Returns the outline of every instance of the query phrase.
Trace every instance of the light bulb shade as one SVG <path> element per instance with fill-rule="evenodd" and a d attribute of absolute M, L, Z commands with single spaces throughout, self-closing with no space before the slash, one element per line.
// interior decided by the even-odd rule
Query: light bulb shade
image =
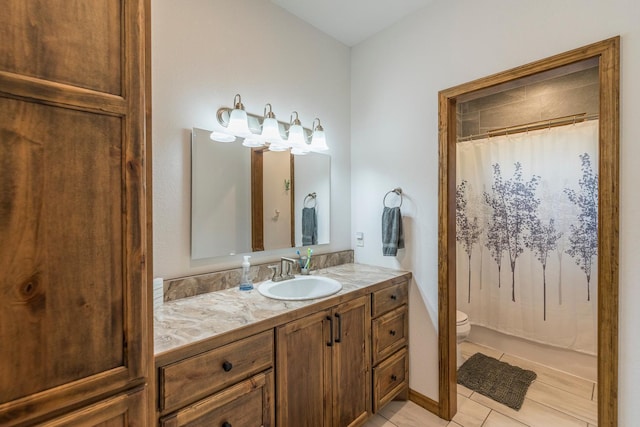
<path fill-rule="evenodd" d="M 242 144 L 243 146 L 248 147 L 261 147 L 265 145 L 265 141 L 264 140 L 261 136 L 252 134 L 252 135 L 245 138 Z"/>
<path fill-rule="evenodd" d="M 279 152 L 283 151 L 287 151 L 289 148 L 288 146 L 282 143 L 270 143 L 269 148 L 270 151 Z"/>
<path fill-rule="evenodd" d="M 249 130 L 248 123 L 247 115 L 245 111 L 241 109 L 236 108 L 231 111 L 227 128 L 228 132 L 236 136 L 245 137 L 251 135 L 251 131 Z"/>
<path fill-rule="evenodd" d="M 324 130 L 316 129 L 313 133 L 310 148 L 313 151 L 319 152 L 328 150 L 329 148 L 326 143 L 326 140 Z"/>
<path fill-rule="evenodd" d="M 228 143 L 236 141 L 236 137 L 227 133 L 217 131 L 213 131 L 210 135 L 210 139 L 217 142 L 221 142 Z"/>
<path fill-rule="evenodd" d="M 270 143 L 282 143 L 282 138 L 279 129 L 279 124 L 275 118 L 265 118 L 263 122 L 261 135 L 264 140 Z"/>
<path fill-rule="evenodd" d="M 297 124 L 293 124 L 289 129 L 289 135 L 287 141 L 288 145 L 294 148 L 296 147 L 303 148 L 307 145 L 306 140 L 302 126 Z"/>

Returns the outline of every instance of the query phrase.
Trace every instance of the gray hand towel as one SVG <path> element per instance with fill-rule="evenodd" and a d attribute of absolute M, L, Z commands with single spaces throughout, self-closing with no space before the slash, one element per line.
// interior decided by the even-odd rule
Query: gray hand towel
<path fill-rule="evenodd" d="M 304 207 L 302 211 L 302 245 L 304 246 L 313 245 L 317 244 L 317 236 L 318 232 L 317 227 L 317 217 L 315 208 L 310 208 Z"/>
<path fill-rule="evenodd" d="M 385 256 L 396 256 L 398 249 L 404 248 L 404 241 L 401 212 L 399 207 L 384 207 L 382 218 L 382 232 L 383 254 Z"/>

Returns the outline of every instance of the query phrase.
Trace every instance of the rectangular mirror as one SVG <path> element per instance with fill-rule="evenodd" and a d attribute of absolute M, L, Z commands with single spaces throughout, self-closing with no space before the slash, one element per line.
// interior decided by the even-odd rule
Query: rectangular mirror
<path fill-rule="evenodd" d="M 330 243 L 330 156 L 317 152 L 295 157 L 288 152 L 272 152 L 265 148 L 253 149 L 242 146 L 241 142 L 223 143 L 213 141 L 209 138 L 211 131 L 193 127 L 192 136 L 192 190 L 191 201 L 192 221 L 191 225 L 192 247 L 191 254 L 192 260 L 286 248 Z"/>

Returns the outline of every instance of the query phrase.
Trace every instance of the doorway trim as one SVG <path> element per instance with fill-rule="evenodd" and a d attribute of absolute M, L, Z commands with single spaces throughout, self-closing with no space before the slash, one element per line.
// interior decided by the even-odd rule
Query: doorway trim
<path fill-rule="evenodd" d="M 439 302 L 438 306 L 439 342 L 439 416 L 449 420 L 455 415 L 457 406 L 456 349 L 456 278 L 455 197 L 456 175 L 456 106 L 458 97 L 480 90 L 588 59 L 597 58 L 599 65 L 599 183 L 598 206 L 598 363 L 597 385 L 598 395 L 598 425 L 617 426 L 618 356 L 618 281 L 619 184 L 619 66 L 620 36 L 612 38 L 444 90 L 439 92 L 439 201 L 438 282 Z"/>

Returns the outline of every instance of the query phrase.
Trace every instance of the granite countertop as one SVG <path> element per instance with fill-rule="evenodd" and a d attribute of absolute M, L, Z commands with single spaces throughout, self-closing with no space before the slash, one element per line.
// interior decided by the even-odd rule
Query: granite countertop
<path fill-rule="evenodd" d="M 303 301 L 285 301 L 266 298 L 256 290 L 260 283 L 254 283 L 254 291 L 239 291 L 237 287 L 167 302 L 154 310 L 154 352 L 155 356 L 243 327 L 260 322 L 342 295 L 362 289 L 378 283 L 408 274 L 408 272 L 381 267 L 359 264 L 345 264 L 312 272 L 312 274 L 325 276 L 338 280 L 343 286 L 341 291 L 328 297 Z"/>

